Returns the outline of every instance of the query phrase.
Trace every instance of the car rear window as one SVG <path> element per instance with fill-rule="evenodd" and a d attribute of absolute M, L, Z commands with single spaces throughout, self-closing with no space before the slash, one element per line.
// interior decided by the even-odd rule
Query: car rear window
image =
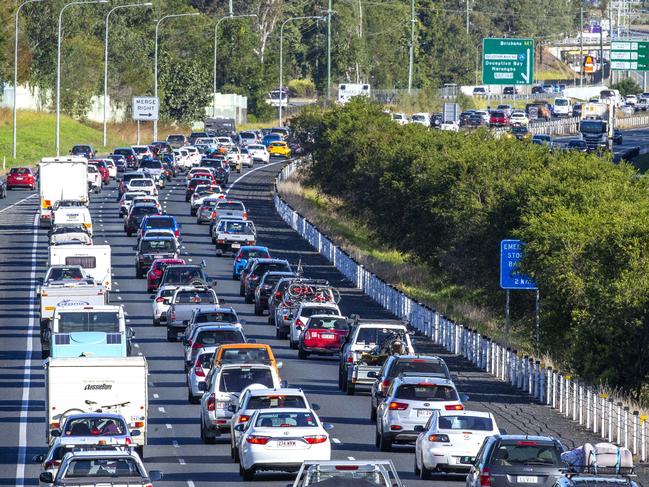
<path fill-rule="evenodd" d="M 424 383 L 419 384 L 403 384 L 398 387 L 395 397 L 399 399 L 428 401 L 433 402 L 456 401 L 458 400 L 458 395 L 454 388 L 449 386 Z"/>
<path fill-rule="evenodd" d="M 160 161 L 154 160 L 145 160 L 140 162 L 140 168 L 153 169 L 163 169 L 162 164 Z"/>
<path fill-rule="evenodd" d="M 281 395 L 272 394 L 268 395 L 252 396 L 246 405 L 246 409 L 260 409 L 283 408 L 306 408 L 307 406 L 303 397 L 292 395 Z"/>
<path fill-rule="evenodd" d="M 112 458 L 108 460 L 105 457 L 93 459 L 85 459 L 71 460 L 67 469 L 62 477 L 62 481 L 69 478 L 100 477 L 104 478 L 106 477 L 113 478 L 112 482 L 116 482 L 114 479 L 129 477 L 135 477 L 140 478 L 144 477 L 136 461 L 130 458 L 123 457 L 119 458 Z"/>
<path fill-rule="evenodd" d="M 240 202 L 222 201 L 216 206 L 220 209 L 224 209 L 238 211 L 244 211 L 244 207 L 243 203 Z"/>
<path fill-rule="evenodd" d="M 136 216 L 140 216 L 150 214 L 158 214 L 159 212 L 158 208 L 155 206 L 136 206 L 132 211 L 132 215 Z"/>
<path fill-rule="evenodd" d="M 176 268 L 170 267 L 166 269 L 166 273 L 165 282 L 172 284 L 176 284 L 189 283 L 194 280 L 203 280 L 204 276 L 200 269 L 196 268 L 190 268 L 184 267 Z"/>
<path fill-rule="evenodd" d="M 256 427 L 317 427 L 317 422 L 313 414 L 305 412 L 306 413 L 288 412 L 282 412 L 280 413 L 264 413 L 259 415 L 255 424 Z"/>
<path fill-rule="evenodd" d="M 195 320 L 195 323 L 223 322 L 232 323 L 237 323 L 237 317 L 235 314 L 228 312 L 208 312 L 202 313 L 198 314 Z"/>
<path fill-rule="evenodd" d="M 175 303 L 186 304 L 215 304 L 216 301 L 213 293 L 209 291 L 179 291 L 176 296 Z"/>
<path fill-rule="evenodd" d="M 341 318 L 333 318 L 331 319 L 323 318 L 310 319 L 308 327 L 310 329 L 337 330 L 342 331 L 348 331 L 349 327 L 347 321 Z"/>
<path fill-rule="evenodd" d="M 172 240 L 143 240 L 140 251 L 142 253 L 169 252 L 173 252 L 176 250 L 176 246 Z"/>
<path fill-rule="evenodd" d="M 245 259 L 256 258 L 270 258 L 270 256 L 269 252 L 265 250 L 255 249 L 245 249 L 241 251 L 241 257 Z"/>
<path fill-rule="evenodd" d="M 303 307 L 300 312 L 300 316 L 308 317 L 321 314 L 324 315 L 337 315 L 340 313 L 335 309 L 331 308 L 313 307 Z"/>
<path fill-rule="evenodd" d="M 381 343 L 388 337 L 393 335 L 395 329 L 377 328 L 361 328 L 358 332 L 356 339 L 356 344 L 364 344 L 368 345 L 372 344 L 375 345 Z"/>
<path fill-rule="evenodd" d="M 493 431 L 493 422 L 490 418 L 477 416 L 459 415 L 457 416 L 439 416 L 438 426 L 440 429 L 455 430 Z"/>
<path fill-rule="evenodd" d="M 410 372 L 433 373 L 439 374 L 445 377 L 448 377 L 448 370 L 445 365 L 437 361 L 433 361 L 422 359 L 415 359 L 411 360 L 397 360 L 388 372 L 388 377 L 395 377 L 404 372 Z"/>
<path fill-rule="evenodd" d="M 241 332 L 234 330 L 205 330 L 199 332 L 196 337 L 194 343 L 208 347 L 214 346 L 226 343 L 240 343 L 245 342 L 245 338 Z"/>
<path fill-rule="evenodd" d="M 258 363 L 267 364 L 271 362 L 266 348 L 247 348 L 231 349 L 223 350 L 220 360 L 220 362 L 225 364 L 246 363 Z"/>
<path fill-rule="evenodd" d="M 171 218 L 148 218 L 146 225 L 147 228 L 166 229 L 171 229 L 175 228 L 174 220 Z"/>
<path fill-rule="evenodd" d="M 498 444 L 492 451 L 490 463 L 493 465 L 503 466 L 526 465 L 539 465 L 556 466 L 560 464 L 560 453 L 557 447 L 552 443 L 523 440 L 521 441 L 504 441 Z"/>
<path fill-rule="evenodd" d="M 269 388 L 274 387 L 272 374 L 269 368 L 236 368 L 222 371 L 220 379 L 219 388 L 220 392 L 240 392 L 251 384 L 261 384 Z"/>
<path fill-rule="evenodd" d="M 257 275 L 262 276 L 267 272 L 273 271 L 284 272 L 291 272 L 290 266 L 286 263 L 282 262 L 283 263 L 261 263 L 256 266 L 253 272 Z"/>

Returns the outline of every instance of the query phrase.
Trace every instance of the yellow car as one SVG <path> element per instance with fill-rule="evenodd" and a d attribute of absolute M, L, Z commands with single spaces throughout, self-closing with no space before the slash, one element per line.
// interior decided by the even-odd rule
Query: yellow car
<path fill-rule="evenodd" d="M 270 143 L 267 149 L 270 156 L 279 156 L 287 158 L 291 158 L 291 150 L 286 142 L 279 141 Z"/>

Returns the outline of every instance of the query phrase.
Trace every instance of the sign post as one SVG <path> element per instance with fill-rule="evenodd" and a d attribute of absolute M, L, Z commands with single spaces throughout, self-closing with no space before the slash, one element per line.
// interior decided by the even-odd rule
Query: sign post
<path fill-rule="evenodd" d="M 649 41 L 626 41 L 613 41 L 611 44 L 611 61 L 610 65 L 612 70 L 649 71 Z"/>
<path fill-rule="evenodd" d="M 500 246 L 500 287 L 506 290 L 505 329 L 507 343 L 509 344 L 510 324 L 510 290 L 536 290 L 536 332 L 535 334 L 536 350 L 538 354 L 540 343 L 540 294 L 538 288 L 532 279 L 518 271 L 519 265 L 523 257 L 523 250 L 524 244 L 519 240 L 506 239 L 501 241 Z"/>
<path fill-rule="evenodd" d="M 524 85 L 533 83 L 534 75 L 534 39 L 496 38 L 484 38 L 482 54 L 482 83 L 489 85 Z"/>

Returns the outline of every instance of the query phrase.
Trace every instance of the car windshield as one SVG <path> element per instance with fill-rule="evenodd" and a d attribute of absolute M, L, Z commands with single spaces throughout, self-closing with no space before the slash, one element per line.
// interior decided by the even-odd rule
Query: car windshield
<path fill-rule="evenodd" d="M 133 151 L 130 149 L 116 149 L 114 152 L 115 155 L 120 155 L 124 156 L 129 155 L 133 155 Z"/>
<path fill-rule="evenodd" d="M 61 268 L 52 268 L 48 276 L 48 280 L 66 280 L 70 279 L 79 280 L 84 278 L 83 273 L 80 267 L 65 267 Z"/>
<path fill-rule="evenodd" d="M 92 477 L 109 477 L 113 478 L 130 477 L 142 478 L 144 475 L 137 463 L 134 459 L 125 457 L 119 457 L 116 458 L 75 459 L 71 460 L 62 479 Z"/>
<path fill-rule="evenodd" d="M 457 393 L 453 387 L 445 385 L 438 385 L 431 383 L 421 383 L 417 384 L 403 384 L 398 387 L 395 396 L 398 399 L 405 399 L 414 400 L 435 402 L 454 401 L 458 401 L 458 397 Z"/>
<path fill-rule="evenodd" d="M 500 466 L 525 465 L 544 465 L 557 466 L 561 464 L 560 459 L 560 453 L 555 445 L 550 443 L 523 440 L 521 441 L 513 441 L 501 442 L 493 451 L 491 455 L 491 464 Z"/>
<path fill-rule="evenodd" d="M 245 221 L 221 221 L 219 225 L 219 232 L 229 234 L 249 234 L 253 233 L 252 226 L 251 222 Z"/>
<path fill-rule="evenodd" d="M 93 332 L 116 333 L 120 331 L 119 321 L 119 314 L 115 311 L 94 311 L 80 312 L 63 312 L 59 314 L 58 327 L 58 332 L 63 333 L 88 332 Z"/>
<path fill-rule="evenodd" d="M 124 435 L 128 432 L 126 426 L 122 420 L 117 418 L 88 417 L 90 418 L 73 418 L 66 421 L 63 433 L 63 437 L 76 436 L 109 436 Z"/>
<path fill-rule="evenodd" d="M 568 106 L 569 104 L 568 100 L 564 99 L 556 99 L 555 102 L 555 106 Z"/>
<path fill-rule="evenodd" d="M 83 154 L 90 151 L 91 150 L 89 146 L 74 146 L 71 152 L 75 155 L 79 154 Z"/>
<path fill-rule="evenodd" d="M 490 418 L 486 417 L 462 415 L 456 416 L 440 416 L 439 418 L 438 425 L 439 429 L 454 430 L 493 431 L 493 422 Z"/>
<path fill-rule="evenodd" d="M 250 144 L 249 146 L 248 144 L 248 149 L 251 150 L 263 150 L 266 148 L 262 145 Z"/>
<path fill-rule="evenodd" d="M 261 263 L 256 266 L 253 272 L 255 274 L 261 276 L 267 272 L 273 271 L 284 272 L 291 272 L 289 264 L 284 262 L 279 262 L 275 263 Z"/>
<path fill-rule="evenodd" d="M 178 267 L 176 268 L 172 267 L 168 267 L 166 270 L 165 282 L 169 284 L 179 284 L 188 283 L 194 280 L 204 280 L 204 276 L 200 268 L 196 268 Z"/>
<path fill-rule="evenodd" d="M 426 117 L 422 115 L 412 115 L 412 120 L 415 121 L 425 121 L 426 119 Z"/>
<path fill-rule="evenodd" d="M 314 318 L 309 321 L 308 328 L 311 329 L 335 330 L 344 331 L 348 331 L 349 327 L 347 321 L 342 318 Z"/>
<path fill-rule="evenodd" d="M 168 239 L 163 240 L 143 240 L 140 249 L 141 253 L 172 252 L 176 251 L 176 247 L 173 241 Z"/>
<path fill-rule="evenodd" d="M 196 316 L 195 323 L 204 323 L 219 322 L 234 323 L 238 322 L 237 317 L 234 313 L 228 312 L 222 312 L 215 311 L 211 312 L 201 312 Z"/>
<path fill-rule="evenodd" d="M 262 258 L 270 258 L 270 254 L 267 250 L 257 249 L 243 249 L 240 254 L 243 259 Z"/>
<path fill-rule="evenodd" d="M 140 166 L 140 168 L 149 169 L 157 169 L 161 170 L 163 169 L 162 164 L 160 161 L 149 159 L 151 160 L 145 160 L 141 161 Z"/>
<path fill-rule="evenodd" d="M 194 341 L 195 346 L 212 347 L 222 344 L 233 343 L 240 343 L 245 342 L 245 338 L 241 332 L 237 330 L 231 330 L 211 329 L 207 330 L 199 331 Z"/>
<path fill-rule="evenodd" d="M 501 118 L 505 117 L 505 116 L 504 112 L 500 111 L 493 111 L 491 114 L 492 117 Z"/>
<path fill-rule="evenodd" d="M 356 344 L 374 345 L 382 343 L 387 337 L 392 336 L 395 330 L 394 329 L 378 328 L 361 328 L 358 332 L 356 339 Z"/>
<path fill-rule="evenodd" d="M 19 175 L 26 175 L 30 174 L 30 169 L 26 168 L 13 168 L 10 170 L 10 174 Z"/>
<path fill-rule="evenodd" d="M 603 123 L 600 121 L 582 121 L 580 124 L 580 131 L 586 133 L 603 133 Z"/>
<path fill-rule="evenodd" d="M 206 290 L 193 290 L 189 291 L 179 291 L 176 296 L 175 303 L 186 304 L 215 304 L 216 300 L 214 295 L 212 291 Z"/>
<path fill-rule="evenodd" d="M 298 395 L 283 395 L 270 394 L 266 395 L 257 395 L 250 397 L 245 409 L 260 409 L 283 408 L 306 408 L 307 406 L 303 397 Z"/>
<path fill-rule="evenodd" d="M 225 364 L 246 363 L 256 363 L 267 364 L 271 362 L 266 348 L 247 348 L 231 349 L 224 349 L 220 358 L 220 362 Z"/>
<path fill-rule="evenodd" d="M 278 427 L 284 428 L 289 427 L 317 427 L 318 425 L 314 415 L 308 412 L 279 412 L 277 413 L 265 413 L 259 414 L 255 423 L 255 427 L 271 428 Z"/>
<path fill-rule="evenodd" d="M 449 375 L 447 369 L 441 362 L 422 359 L 414 359 L 412 360 L 397 360 L 388 372 L 388 377 L 396 377 L 403 372 L 412 373 L 434 373 L 446 377 Z"/>
<path fill-rule="evenodd" d="M 174 219 L 168 217 L 166 218 L 148 218 L 146 224 L 146 228 L 167 229 L 171 229 L 175 228 Z"/>
<path fill-rule="evenodd" d="M 138 154 L 140 154 L 145 153 L 149 151 L 148 147 L 133 147 L 133 150 Z"/>
<path fill-rule="evenodd" d="M 220 379 L 219 388 L 220 392 L 232 392 L 239 393 L 251 384 L 261 384 L 269 388 L 274 387 L 273 378 L 270 368 L 236 368 L 234 369 L 227 369 L 222 371 Z"/>

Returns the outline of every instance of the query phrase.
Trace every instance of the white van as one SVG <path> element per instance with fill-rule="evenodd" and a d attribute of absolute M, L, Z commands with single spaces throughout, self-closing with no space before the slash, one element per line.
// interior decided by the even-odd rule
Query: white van
<path fill-rule="evenodd" d="M 50 226 L 52 222 L 52 209 L 59 200 L 78 200 L 85 204 L 89 202 L 87 182 L 88 178 L 88 163 L 86 158 L 74 156 L 55 158 L 43 158 L 39 164 L 39 182 L 40 204 L 39 219 L 41 226 Z"/>
<path fill-rule="evenodd" d="M 93 235 L 93 227 L 90 212 L 88 208 L 84 206 L 72 207 L 63 206 L 57 209 L 53 212 L 53 226 L 78 225 L 83 225 L 87 230 L 91 238 Z"/>
<path fill-rule="evenodd" d="M 86 272 L 91 277 L 98 283 L 101 283 L 106 291 L 110 291 L 112 287 L 111 260 L 111 247 L 108 245 L 94 245 L 90 246 L 82 245 L 67 245 L 63 246 L 49 246 L 49 266 L 58 265 L 80 265 Z"/>

